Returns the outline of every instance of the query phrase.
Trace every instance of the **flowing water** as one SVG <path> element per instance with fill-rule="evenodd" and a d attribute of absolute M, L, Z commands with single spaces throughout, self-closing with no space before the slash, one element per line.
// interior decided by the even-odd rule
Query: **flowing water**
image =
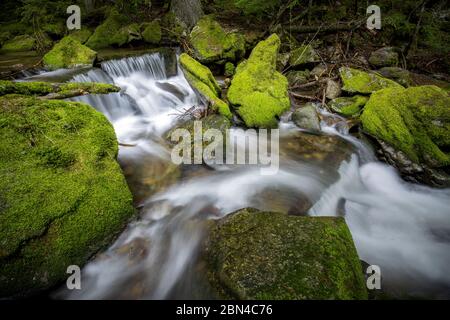
<path fill-rule="evenodd" d="M 213 167 L 195 166 L 176 167 L 170 161 L 170 151 L 163 134 L 173 126 L 184 112 L 200 102 L 180 71 L 173 77 L 166 77 L 163 57 L 157 54 L 133 58 L 104 62 L 101 67 L 75 76 L 72 80 L 114 83 L 123 89 L 121 93 L 98 96 L 92 95 L 71 99 L 88 103 L 107 116 L 114 126 L 120 145 L 119 159 L 135 199 L 140 214 L 111 246 L 83 268 L 82 290 L 69 292 L 62 289 L 55 293 L 55 297 L 67 299 L 120 299 L 214 298 L 204 277 L 205 271 L 199 255 L 208 220 L 220 218 L 241 208 L 252 207 L 268 211 L 278 211 L 296 215 L 328 216 L 345 215 L 361 259 L 367 263 L 380 266 L 384 290 L 393 295 L 402 296 L 450 297 L 450 226 L 450 190 L 437 190 L 403 182 L 394 169 L 377 161 L 370 147 L 364 142 L 349 135 L 344 119 L 322 111 L 324 134 L 320 136 L 303 132 L 287 121 L 280 122 L 280 169 L 276 175 L 261 175 L 258 167 L 243 165 Z M 242 135 L 241 131 L 232 129 L 231 136 Z"/>

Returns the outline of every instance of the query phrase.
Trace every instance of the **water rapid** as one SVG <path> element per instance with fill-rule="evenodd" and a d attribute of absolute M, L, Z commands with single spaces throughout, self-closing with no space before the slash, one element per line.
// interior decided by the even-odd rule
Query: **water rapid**
<path fill-rule="evenodd" d="M 323 111 L 323 117 L 331 120 L 323 123 L 324 136 L 316 136 L 305 133 L 286 121 L 280 124 L 280 168 L 278 174 L 269 176 L 261 175 L 257 167 L 244 165 L 228 166 L 223 169 L 198 166 L 183 168 L 181 176 L 166 179 L 173 168 L 170 158 L 170 149 L 165 142 L 164 133 L 174 125 L 182 113 L 200 102 L 180 71 L 173 78 L 166 75 L 164 58 L 158 53 L 102 63 L 102 67 L 74 76 L 73 81 L 114 83 L 122 88 L 122 92 L 103 96 L 90 95 L 71 99 L 88 103 L 107 116 L 115 128 L 120 145 L 119 160 L 135 197 L 140 213 L 110 248 L 93 259 L 83 270 L 83 290 L 70 292 L 59 290 L 55 297 L 69 299 L 119 299 L 214 298 L 204 277 L 205 272 L 199 258 L 201 244 L 208 220 L 217 219 L 244 207 L 254 207 L 262 210 L 325 216 L 345 215 L 361 259 L 367 263 L 380 266 L 384 283 L 389 293 L 406 296 L 450 297 L 450 275 L 447 271 L 450 259 L 450 190 L 437 190 L 403 182 L 393 168 L 378 162 L 369 146 L 349 134 L 344 120 Z M 147 189 L 156 182 L 163 186 L 154 193 Z M 232 134 L 240 135 L 237 129 Z"/>

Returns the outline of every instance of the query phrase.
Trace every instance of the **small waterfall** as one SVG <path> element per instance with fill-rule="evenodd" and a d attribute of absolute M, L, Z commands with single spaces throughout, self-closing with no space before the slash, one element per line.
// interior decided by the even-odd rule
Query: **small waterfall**
<path fill-rule="evenodd" d="M 165 68 L 165 64 L 163 55 L 157 54 L 147 54 L 142 56 L 125 58 L 126 59 L 114 60 L 108 61 L 101 64 L 102 69 L 108 74 L 113 77 L 126 77 L 134 73 L 142 73 L 152 79 L 159 80 L 167 79 Z"/>

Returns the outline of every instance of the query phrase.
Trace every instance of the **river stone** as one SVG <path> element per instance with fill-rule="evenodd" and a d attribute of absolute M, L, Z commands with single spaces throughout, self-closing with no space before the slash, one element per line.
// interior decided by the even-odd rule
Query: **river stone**
<path fill-rule="evenodd" d="M 326 98 L 330 99 L 334 99 L 340 96 L 341 94 L 341 87 L 339 83 L 338 82 L 331 79 L 328 79 L 326 85 Z"/>
<path fill-rule="evenodd" d="M 398 67 L 386 67 L 379 69 L 377 72 L 383 76 L 383 77 L 388 78 L 397 82 L 403 86 L 408 87 L 412 85 L 412 79 L 409 71 Z"/>
<path fill-rule="evenodd" d="M 367 293 L 360 262 L 350 232 L 343 218 L 327 217 L 291 216 L 279 213 L 261 212 L 254 209 L 243 209 L 220 220 L 212 225 L 206 243 L 205 255 L 209 270 L 208 277 L 219 298 L 224 299 L 276 300 L 331 299 L 367 299 Z"/>
<path fill-rule="evenodd" d="M 185 53 L 182 53 L 179 59 L 181 67 L 189 83 L 201 96 L 205 100 L 210 104 L 213 110 L 217 110 L 221 114 L 231 119 L 232 115 L 227 103 L 220 99 L 221 95 L 221 89 L 209 68 L 203 65 Z"/>
<path fill-rule="evenodd" d="M 374 66 L 378 68 L 383 67 L 394 67 L 398 65 L 399 61 L 399 56 L 394 47 L 385 47 L 371 53 L 370 57 L 369 58 L 369 63 Z"/>
<path fill-rule="evenodd" d="M 320 123 L 316 108 L 313 103 L 307 103 L 305 106 L 297 109 L 293 112 L 292 117 L 293 122 L 300 128 L 312 131 L 321 131 Z"/>
<path fill-rule="evenodd" d="M 227 61 L 235 62 L 243 58 L 245 51 L 245 39 L 242 34 L 235 32 L 225 32 L 217 21 L 214 20 L 212 16 L 205 16 L 199 20 L 196 26 L 192 30 L 189 36 L 189 40 L 194 52 L 194 57 L 200 62 L 204 64 L 218 63 L 223 64 Z"/>
<path fill-rule="evenodd" d="M 367 72 L 360 70 L 347 67 L 341 67 L 339 70 L 340 76 L 342 80 L 344 85 L 342 90 L 352 93 L 370 94 L 376 91 L 386 88 L 404 88 L 396 82 L 386 78 L 382 77 L 375 73 L 371 72 Z"/>
<path fill-rule="evenodd" d="M 310 45 L 303 45 L 291 51 L 289 62 L 290 66 L 296 68 L 296 67 L 300 67 L 308 64 L 320 62 L 320 58 L 313 47 Z"/>
<path fill-rule="evenodd" d="M 17 52 L 22 52 L 29 51 L 33 50 L 36 44 L 36 39 L 30 36 L 26 35 L 20 35 L 22 36 L 17 36 L 12 39 L 5 42 L 0 50 L 0 53 Z"/>
<path fill-rule="evenodd" d="M 43 62 L 45 67 L 51 70 L 54 70 L 62 68 L 89 67 L 92 67 L 95 60 L 97 56 L 97 53 L 86 46 L 82 45 L 81 42 L 70 36 L 66 36 L 59 42 L 54 46 L 52 50 L 47 53 L 43 58 Z"/>
<path fill-rule="evenodd" d="M 425 165 L 432 169 L 443 169 L 450 164 L 450 153 L 448 152 L 450 144 L 450 98 L 445 91 L 435 86 L 420 86 L 422 87 L 398 88 L 390 88 L 379 91 L 373 94 L 367 103 L 361 118 L 364 131 L 376 138 L 403 152 L 414 163 Z"/>
<path fill-rule="evenodd" d="M 86 104 L 61 101 L 47 101 L 31 97 L 9 95 L 0 97 L 0 133 L 2 140 L 0 155 L 0 192 L 7 204 L 0 217 L 0 297 L 15 295 L 20 296 L 51 288 L 67 278 L 66 268 L 71 265 L 82 266 L 92 255 L 105 246 L 125 227 L 133 213 L 132 197 L 117 160 L 118 146 L 113 127 L 103 115 Z"/>
<path fill-rule="evenodd" d="M 343 97 L 337 98 L 333 100 L 329 103 L 330 108 L 335 112 L 343 116 L 348 117 L 353 117 L 358 116 L 364 106 L 368 102 L 368 98 L 364 96 L 357 95 L 352 97 Z"/>
<path fill-rule="evenodd" d="M 247 127 L 268 128 L 273 128 L 278 126 L 278 117 L 290 108 L 290 102 L 288 94 L 288 82 L 286 78 L 276 70 L 276 65 L 277 57 L 280 45 L 280 39 L 275 33 L 265 40 L 260 42 L 253 50 L 248 60 L 240 63 L 237 68 L 235 74 L 228 92 L 228 99 L 232 106 L 236 108 L 238 113 L 245 123 Z"/>

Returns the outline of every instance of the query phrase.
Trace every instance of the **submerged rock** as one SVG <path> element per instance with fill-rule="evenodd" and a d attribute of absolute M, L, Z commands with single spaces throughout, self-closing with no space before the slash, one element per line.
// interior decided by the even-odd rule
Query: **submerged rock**
<path fill-rule="evenodd" d="M 189 39 L 194 51 L 194 57 L 200 62 L 204 64 L 217 63 L 222 64 L 228 61 L 234 62 L 240 60 L 245 55 L 245 39 L 242 34 L 235 32 L 225 32 L 217 21 L 216 21 L 210 16 L 206 16 L 199 20 L 197 24 L 190 33 Z"/>
<path fill-rule="evenodd" d="M 368 101 L 368 97 L 357 95 L 352 97 L 343 97 L 337 98 L 333 100 L 329 103 L 330 108 L 337 113 L 346 117 L 354 117 L 359 115 L 362 109 Z"/>
<path fill-rule="evenodd" d="M 43 62 L 45 67 L 51 70 L 54 70 L 62 68 L 70 68 L 92 66 L 97 56 L 97 53 L 86 46 L 82 45 L 81 42 L 70 36 L 66 36 L 59 42 L 54 46 L 52 50 L 47 53 L 43 58 Z"/>
<path fill-rule="evenodd" d="M 293 50 L 290 55 L 289 63 L 291 67 L 298 67 L 313 63 L 316 63 L 320 61 L 320 59 L 318 55 L 314 49 L 311 45 L 303 45 Z"/>
<path fill-rule="evenodd" d="M 36 44 L 36 39 L 30 36 L 26 35 L 20 35 L 22 36 L 17 36 L 12 39 L 5 42 L 0 50 L 0 52 L 4 53 L 11 52 L 21 52 L 30 51 L 34 49 Z"/>
<path fill-rule="evenodd" d="M 286 78 L 276 70 L 276 66 L 277 56 L 280 45 L 280 38 L 275 34 L 264 41 L 261 41 L 253 50 L 248 60 L 239 64 L 228 92 L 228 98 L 231 104 L 236 108 L 238 113 L 242 118 L 248 127 L 257 127 L 268 128 L 277 127 L 278 123 L 277 118 L 290 108 L 290 102 L 288 94 L 288 82 Z"/>
<path fill-rule="evenodd" d="M 340 75 L 344 85 L 342 89 L 345 91 L 352 93 L 370 94 L 376 91 L 386 88 L 404 88 L 396 82 L 386 78 L 384 78 L 377 74 L 347 67 L 343 67 L 339 69 Z"/>
<path fill-rule="evenodd" d="M 212 226 L 206 244 L 206 258 L 209 270 L 208 277 L 219 298 L 226 299 L 287 299 L 367 299 L 367 293 L 360 263 L 350 232 L 343 218 L 325 217 L 291 216 L 279 213 L 261 212 L 254 209 L 243 209 L 220 220 Z"/>
<path fill-rule="evenodd" d="M 423 86 L 407 88 L 390 88 L 382 90 L 373 94 L 365 107 L 361 118 L 364 131 L 405 154 L 412 162 L 433 169 L 443 169 L 450 165 L 450 153 L 448 152 L 450 144 L 450 98 L 445 91 L 435 86 Z"/>
<path fill-rule="evenodd" d="M 369 58 L 369 63 L 374 66 L 379 68 L 380 67 L 394 67 L 398 65 L 399 61 L 399 55 L 395 49 L 396 48 L 390 47 L 386 47 L 375 51 L 371 53 L 370 57 Z"/>
<path fill-rule="evenodd" d="M 191 86 L 211 105 L 212 109 L 217 110 L 221 114 L 231 119 L 232 115 L 227 103 L 220 99 L 221 94 L 221 90 L 219 85 L 209 69 L 185 53 L 180 56 L 180 64 L 187 79 Z"/>
<path fill-rule="evenodd" d="M 307 103 L 305 106 L 297 109 L 293 112 L 292 117 L 293 122 L 300 128 L 316 132 L 321 130 L 319 118 L 315 105 L 312 103 Z"/>
<path fill-rule="evenodd" d="M 5 205 L 1 206 L 0 219 L 0 296 L 25 295 L 53 287 L 67 278 L 66 268 L 71 265 L 82 266 L 92 255 L 105 246 L 123 229 L 134 212 L 131 195 L 117 160 L 118 147 L 113 127 L 103 115 L 86 104 L 61 101 L 45 101 L 31 97 L 7 95 L 0 98 L 0 134 L 2 138 L 0 157 L 0 189 Z"/>

